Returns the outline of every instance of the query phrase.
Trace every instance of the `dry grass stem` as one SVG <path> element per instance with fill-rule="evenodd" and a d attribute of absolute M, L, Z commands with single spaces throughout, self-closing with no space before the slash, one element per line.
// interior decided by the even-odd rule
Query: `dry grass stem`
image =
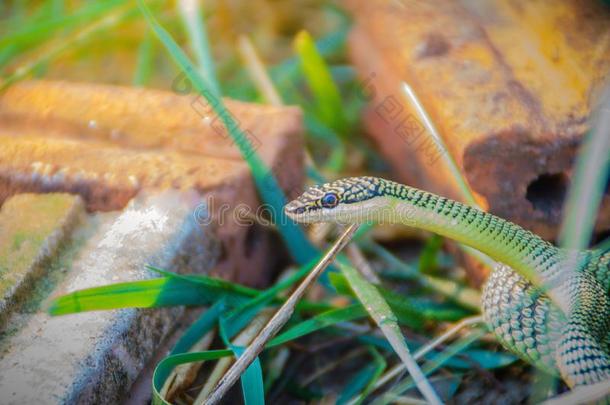
<path fill-rule="evenodd" d="M 250 345 L 226 373 L 209 396 L 203 403 L 210 405 L 218 403 L 235 383 L 240 376 L 264 348 L 265 344 L 276 335 L 279 330 L 285 325 L 292 315 L 297 303 L 301 300 L 307 289 L 330 264 L 340 250 L 344 248 L 358 228 L 359 224 L 352 224 L 346 230 L 296 289 L 279 309 L 267 325 L 263 328 Z"/>

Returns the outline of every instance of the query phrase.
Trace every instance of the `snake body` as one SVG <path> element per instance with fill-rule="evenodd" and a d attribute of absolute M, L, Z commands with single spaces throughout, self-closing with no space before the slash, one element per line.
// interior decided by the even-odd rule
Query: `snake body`
<path fill-rule="evenodd" d="M 442 235 L 479 250 L 498 262 L 484 286 L 481 306 L 486 323 L 502 345 L 530 363 L 551 373 L 560 374 L 570 387 L 610 380 L 610 253 L 596 250 L 570 251 L 559 248 L 515 224 L 462 203 L 391 181 L 374 177 L 352 177 L 310 188 L 295 200 L 286 205 L 285 210 L 288 216 L 299 222 L 310 223 L 316 222 L 359 223 L 371 222 L 401 223 Z"/>

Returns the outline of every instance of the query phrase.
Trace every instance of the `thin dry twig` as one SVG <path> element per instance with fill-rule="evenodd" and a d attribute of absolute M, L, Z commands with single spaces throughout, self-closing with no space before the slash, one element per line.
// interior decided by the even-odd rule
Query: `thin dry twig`
<path fill-rule="evenodd" d="M 382 282 L 372 268 L 370 264 L 364 256 L 362 252 L 355 243 L 350 243 L 346 248 L 346 253 L 351 262 L 354 266 L 363 276 L 368 281 L 374 284 L 379 284 Z"/>
<path fill-rule="evenodd" d="M 431 118 L 420 101 L 415 92 L 406 82 L 403 82 L 403 91 L 415 109 L 422 120 L 427 130 L 439 149 L 443 151 L 441 155 L 446 166 L 451 173 L 458 186 L 462 199 L 471 206 L 486 210 L 479 202 L 469 186 L 466 180 L 460 171 L 454 158 L 434 124 Z M 495 261 L 484 254 L 474 249 L 462 244 L 458 244 L 463 250 L 481 263 L 492 269 L 495 265 Z"/>
<path fill-rule="evenodd" d="M 367 353 L 367 349 L 364 347 L 359 347 L 333 361 L 325 364 L 325 365 L 318 369 L 302 381 L 301 382 L 302 386 L 306 386 L 310 384 L 319 378 L 323 375 L 333 370 L 339 366 L 347 361 Z"/>
<path fill-rule="evenodd" d="M 233 343 L 238 346 L 243 346 L 251 343 L 254 338 L 262 329 L 272 316 L 272 309 L 270 308 L 261 311 L 237 336 L 234 340 Z M 201 391 L 199 393 L 193 404 L 196 405 L 202 404 L 204 400 L 209 394 L 220 379 L 229 367 L 233 360 L 230 356 L 225 358 L 219 359 Z"/>
<path fill-rule="evenodd" d="M 459 188 L 461 195 L 465 202 L 474 207 L 480 207 L 480 206 L 458 167 L 444 140 L 436 128 L 432 120 L 420 101 L 413 89 L 406 82 L 402 82 L 403 90 L 408 99 L 415 109 L 422 120 L 424 125 L 437 146 L 443 153 L 441 154 L 446 165 L 452 174 Z"/>
<path fill-rule="evenodd" d="M 398 396 L 400 397 L 396 397 L 393 399 L 393 403 L 397 404 L 406 405 L 427 405 L 427 402 L 423 400 L 416 398 L 404 396 Z"/>
<path fill-rule="evenodd" d="M 268 103 L 274 106 L 282 106 L 283 104 L 281 98 L 276 90 L 267 73 L 263 63 L 257 53 L 250 39 L 247 36 L 241 35 L 238 42 L 239 46 L 238 49 L 245 63 L 248 74 Z"/>
<path fill-rule="evenodd" d="M 203 364 L 205 362 L 201 361 L 202 362 L 193 362 L 177 366 L 168 378 L 161 391 L 161 396 L 171 401 L 175 394 L 180 390 L 182 390 L 193 382 L 197 373 Z M 215 331 L 210 331 L 201 338 L 188 352 L 194 352 L 207 350 L 214 339 Z"/>
<path fill-rule="evenodd" d="M 221 94 L 220 87 L 215 76 L 215 71 L 214 60 L 211 56 L 205 26 L 205 21 L 201 15 L 201 0 L 179 0 L 177 4 L 180 14 L 187 31 L 191 49 L 195 55 L 197 62 L 199 71 L 202 77 L 216 94 Z"/>
<path fill-rule="evenodd" d="M 235 383 L 239 377 L 261 352 L 268 341 L 275 336 L 290 318 L 297 304 L 303 296 L 308 288 L 326 268 L 332 262 L 339 251 L 344 248 L 358 228 L 359 224 L 352 224 L 346 230 L 318 263 L 315 267 L 279 309 L 268 324 L 262 329 L 249 346 L 226 373 L 209 396 L 204 403 L 208 405 L 217 404 Z"/>
<path fill-rule="evenodd" d="M 332 231 L 335 225 L 330 222 L 317 222 L 319 223 L 314 223 L 309 226 L 308 231 L 308 236 L 311 242 L 316 246 L 320 247 L 324 244 L 327 237 Z"/>

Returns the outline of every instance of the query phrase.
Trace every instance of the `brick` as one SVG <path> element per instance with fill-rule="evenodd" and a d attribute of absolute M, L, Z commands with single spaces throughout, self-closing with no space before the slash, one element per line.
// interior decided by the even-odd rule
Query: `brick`
<path fill-rule="evenodd" d="M 418 116 L 402 93 L 401 82 L 406 81 L 415 91 L 437 127 L 460 169 L 483 206 L 493 213 L 522 225 L 548 239 L 556 238 L 561 219 L 563 198 L 571 177 L 575 153 L 588 127 L 587 120 L 610 67 L 610 54 L 606 40 L 610 32 L 610 14 L 602 3 L 573 1 L 559 3 L 548 0 L 536 2 L 500 0 L 475 6 L 462 2 L 445 1 L 441 4 L 413 1 L 388 3 L 353 0 L 346 3 L 356 19 L 349 43 L 350 54 L 363 80 L 363 86 L 370 105 L 365 120 L 368 131 L 404 182 L 454 198 L 458 197 L 457 189 L 440 156 L 445 152 L 435 147 L 424 128 L 412 122 Z M 596 227 L 599 233 L 610 228 L 610 195 L 606 194 Z"/>
<path fill-rule="evenodd" d="M 68 242 L 73 229 L 80 221 L 84 213 L 82 201 L 78 196 L 63 194 L 48 194 L 44 195 L 26 194 L 21 194 L 11 198 L 5 202 L 0 211 L 0 328 L 12 309 L 17 308 L 22 300 L 33 287 L 37 279 L 44 274 L 49 263 L 56 255 L 60 247 Z"/>
<path fill-rule="evenodd" d="M 184 312 L 183 307 L 151 310 L 131 309 L 82 313 L 54 318 L 40 311 L 28 316 L 23 314 L 12 323 L 13 328 L 0 343 L 0 397 L 3 403 L 118 403 L 127 392 L 131 384 Z M 218 244 L 211 227 L 201 227 L 192 215 L 192 211 L 199 198 L 196 194 L 170 191 L 161 194 L 137 197 L 123 212 L 97 213 L 86 224 L 88 230 L 76 259 L 68 266 L 67 273 L 58 283 L 51 295 L 56 296 L 82 288 L 158 276 L 144 269 L 149 264 L 178 272 L 207 271 L 214 265 L 218 256 Z"/>
<path fill-rule="evenodd" d="M 27 81 L 12 86 L 0 96 L 0 126 L 4 132 L 15 136 L 37 134 L 52 137 L 110 141 L 116 145 L 140 150 L 147 149 L 161 149 L 241 161 L 241 155 L 205 100 L 192 92 L 177 93 L 150 89 L 132 88 L 99 84 L 55 81 Z M 250 140 L 268 163 L 274 159 L 283 143 L 300 143 L 301 123 L 301 113 L 297 107 L 275 107 L 222 99 L 232 115 L 237 120 L 241 129 L 251 136 Z"/>
<path fill-rule="evenodd" d="M 271 245 L 271 235 L 259 225 L 248 225 L 234 219 L 233 211 L 244 209 L 254 214 L 260 204 L 249 170 L 235 146 L 201 97 L 164 91 L 91 84 L 44 81 L 30 81 L 14 85 L 0 96 L 0 201 L 15 193 L 61 191 L 81 194 L 89 211 L 104 211 L 120 209 L 134 196 L 145 190 L 194 189 L 202 194 L 216 222 L 222 222 L 218 232 L 224 254 L 213 274 L 262 287 L 269 279 L 270 273 L 261 269 L 272 267 L 267 252 Z M 293 107 L 273 107 L 225 100 L 227 107 L 253 142 L 263 160 L 277 176 L 281 187 L 288 192 L 298 193 L 303 183 L 303 143 L 300 111 Z"/>
<path fill-rule="evenodd" d="M 89 211 L 106 211 L 122 209 L 140 190 L 162 190 L 170 188 L 180 190 L 194 189 L 201 192 L 220 187 L 231 180 L 247 174 L 247 167 L 242 162 L 211 157 L 202 158 L 192 154 L 182 154 L 170 151 L 152 150 L 141 151 L 123 148 L 101 141 L 80 142 L 72 139 L 58 138 L 4 136 L 0 135 L 0 178 L 5 179 L 0 184 L 0 200 L 17 192 L 30 191 L 64 191 L 80 194 L 86 202 Z"/>

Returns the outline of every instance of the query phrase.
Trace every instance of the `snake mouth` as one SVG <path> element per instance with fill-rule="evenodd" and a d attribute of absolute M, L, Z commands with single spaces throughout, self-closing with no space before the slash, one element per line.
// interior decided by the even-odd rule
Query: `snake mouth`
<path fill-rule="evenodd" d="M 305 212 L 305 208 L 304 204 L 297 200 L 293 200 L 284 207 L 284 209 L 285 213 L 289 216 L 302 214 Z"/>
<path fill-rule="evenodd" d="M 289 203 L 284 207 L 284 211 L 287 216 L 294 221 L 300 223 L 307 224 L 321 222 L 337 222 L 341 215 L 342 210 L 341 207 L 331 208 L 326 208 L 315 205 L 310 202 L 297 198 Z"/>
<path fill-rule="evenodd" d="M 315 211 L 309 210 L 309 212 L 304 204 L 298 200 L 294 200 L 286 205 L 284 208 L 284 211 L 287 216 L 296 222 L 301 223 L 307 223 L 316 222 L 318 219 L 316 214 L 315 216 Z"/>

